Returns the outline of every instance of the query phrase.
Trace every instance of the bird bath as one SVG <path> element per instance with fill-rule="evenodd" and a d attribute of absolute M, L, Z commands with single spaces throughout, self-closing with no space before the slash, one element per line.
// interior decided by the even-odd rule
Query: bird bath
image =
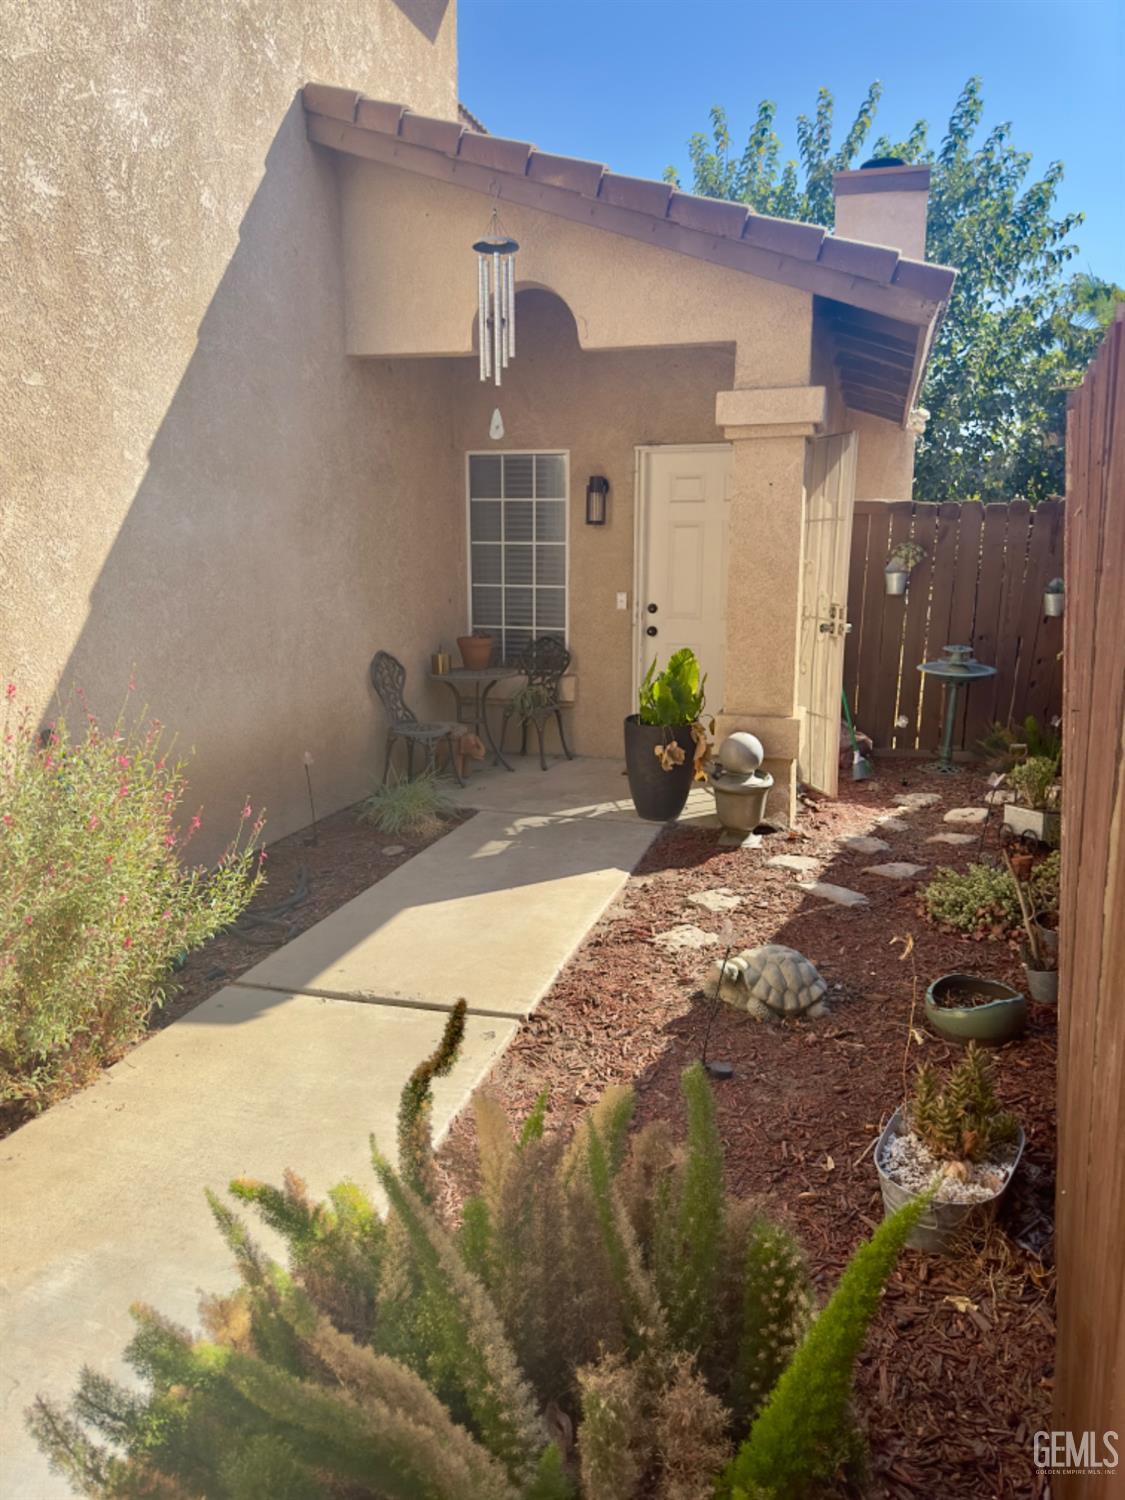
<path fill-rule="evenodd" d="M 945 725 L 938 769 L 944 772 L 952 772 L 955 768 L 953 762 L 953 739 L 960 694 L 974 681 L 996 675 L 997 668 L 975 661 L 970 645 L 945 645 L 945 657 L 918 665 L 920 672 L 945 684 L 946 690 Z"/>

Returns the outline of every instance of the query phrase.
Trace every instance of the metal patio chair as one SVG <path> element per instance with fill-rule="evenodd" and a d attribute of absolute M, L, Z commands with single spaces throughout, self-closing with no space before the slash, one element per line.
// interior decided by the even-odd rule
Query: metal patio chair
<path fill-rule="evenodd" d="M 541 769 L 548 770 L 544 750 L 544 727 L 553 716 L 556 720 L 562 749 L 568 760 L 574 757 L 566 741 L 563 712 L 571 707 L 560 698 L 561 680 L 570 665 L 571 654 L 556 636 L 542 636 L 531 642 L 513 663 L 526 677 L 526 686 L 504 707 L 500 738 L 501 753 L 509 720 L 519 712 L 521 719 L 521 754 L 527 755 L 528 728 L 531 724 L 536 731 Z"/>
<path fill-rule="evenodd" d="M 413 779 L 414 746 L 421 745 L 426 751 L 425 770 L 436 770 L 436 748 L 445 741 L 448 746 L 450 768 L 459 785 L 465 784 L 458 770 L 455 742 L 467 732 L 467 725 L 449 721 L 420 721 L 405 702 L 404 693 L 406 670 L 400 661 L 387 652 L 378 651 L 372 660 L 369 671 L 372 684 L 388 718 L 385 760 L 382 781 L 386 784 L 395 740 L 401 739 L 407 746 L 407 778 Z"/>

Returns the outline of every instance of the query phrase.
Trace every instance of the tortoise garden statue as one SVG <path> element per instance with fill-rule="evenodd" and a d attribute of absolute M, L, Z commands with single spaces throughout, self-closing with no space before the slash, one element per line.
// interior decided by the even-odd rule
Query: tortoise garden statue
<path fill-rule="evenodd" d="M 743 951 L 725 961 L 716 961 L 704 989 L 709 998 L 719 997 L 736 1008 L 744 1010 L 757 1020 L 804 1017 L 819 1018 L 830 1014 L 824 999 L 828 986 L 813 964 L 798 951 L 781 944 L 767 944 Z"/>

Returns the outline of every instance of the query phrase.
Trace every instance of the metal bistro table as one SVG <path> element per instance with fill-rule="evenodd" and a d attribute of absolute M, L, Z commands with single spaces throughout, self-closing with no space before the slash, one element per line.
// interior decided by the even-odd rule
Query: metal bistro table
<path fill-rule="evenodd" d="M 448 686 L 455 696 L 457 722 L 471 726 L 475 732 L 483 737 L 493 754 L 493 764 L 499 764 L 509 771 L 515 771 L 504 757 L 492 734 L 487 718 L 488 695 L 498 682 L 524 676 L 516 669 L 505 665 L 480 669 L 452 668 L 444 673 L 430 672 L 431 680 Z"/>

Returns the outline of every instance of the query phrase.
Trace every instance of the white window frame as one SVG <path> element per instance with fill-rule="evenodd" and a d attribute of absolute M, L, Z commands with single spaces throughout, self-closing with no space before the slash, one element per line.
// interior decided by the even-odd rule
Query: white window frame
<path fill-rule="evenodd" d="M 560 497 L 531 497 L 536 498 L 562 499 L 564 506 L 564 535 L 563 539 L 564 559 L 564 618 L 563 635 L 564 643 L 569 647 L 570 625 L 571 498 L 570 450 L 559 447 L 532 449 L 522 447 L 505 449 L 495 448 L 468 450 L 465 455 L 464 483 L 465 490 L 466 582 L 466 609 L 467 629 L 470 633 L 473 628 L 472 590 L 473 584 L 471 514 L 471 459 L 478 457 L 504 457 L 523 456 L 534 458 L 540 456 L 562 456 L 564 467 L 564 494 Z"/>

